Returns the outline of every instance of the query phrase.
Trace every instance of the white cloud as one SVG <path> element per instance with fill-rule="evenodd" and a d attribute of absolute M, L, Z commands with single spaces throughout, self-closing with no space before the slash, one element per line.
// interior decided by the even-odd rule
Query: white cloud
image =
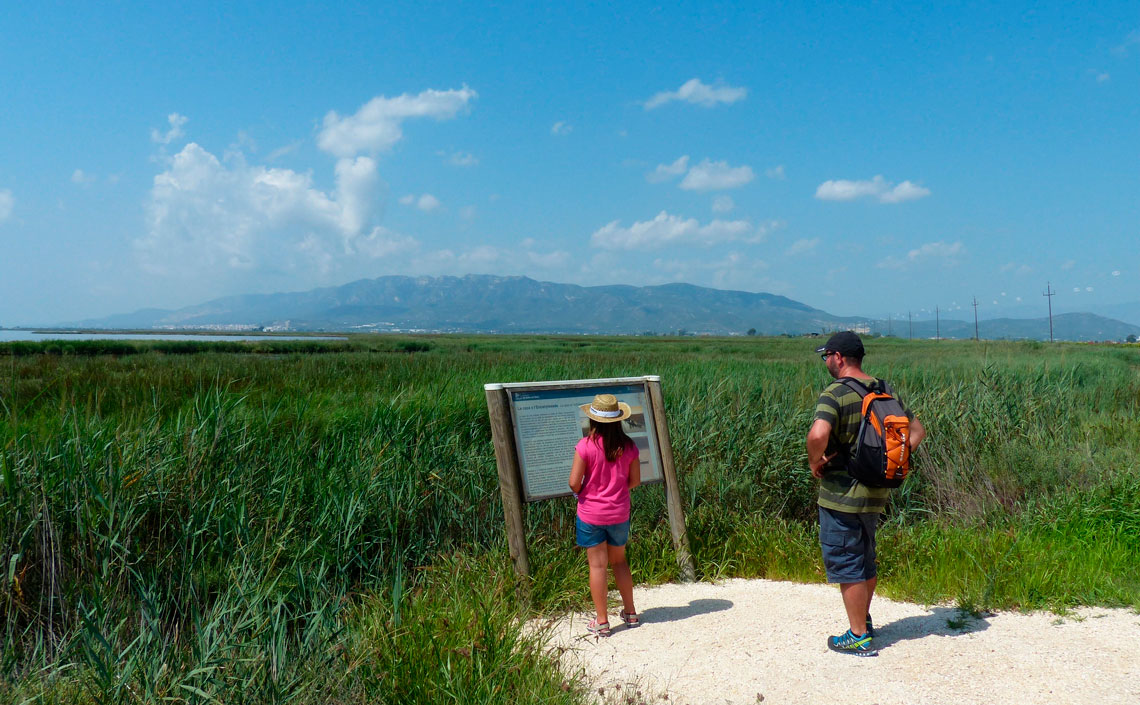
<path fill-rule="evenodd" d="M 1113 54 L 1121 58 L 1128 56 L 1131 47 L 1140 45 L 1140 29 L 1130 32 L 1122 43 L 1111 50 Z"/>
<path fill-rule="evenodd" d="M 786 180 L 785 165 L 778 165 L 778 166 L 770 168 L 765 171 L 765 175 L 769 178 L 775 180 Z"/>
<path fill-rule="evenodd" d="M 1101 72 L 1096 75 L 1096 79 L 1097 83 L 1105 83 L 1110 81 L 1110 74 L 1107 72 Z"/>
<path fill-rule="evenodd" d="M 76 168 L 71 177 L 71 181 L 82 186 L 88 186 L 94 183 L 98 179 L 93 175 L 86 174 L 82 169 Z"/>
<path fill-rule="evenodd" d="M 431 194 L 425 193 L 419 197 L 416 203 L 416 207 L 423 212 L 431 212 L 437 209 L 442 205 L 438 198 Z"/>
<path fill-rule="evenodd" d="M 297 150 L 301 146 L 302 142 L 298 140 L 282 146 L 272 151 L 267 155 L 266 160 L 272 162 Z"/>
<path fill-rule="evenodd" d="M 712 208 L 713 212 L 720 214 L 731 212 L 735 207 L 735 201 L 729 196 L 725 195 L 721 195 L 714 198 L 712 204 Z"/>
<path fill-rule="evenodd" d="M 1085 287 L 1085 291 L 1088 292 L 1093 292 L 1093 287 L 1089 286 L 1087 287 Z"/>
<path fill-rule="evenodd" d="M 166 145 L 183 136 L 184 133 L 182 127 L 188 122 L 188 118 L 177 113 L 169 113 L 168 118 L 169 130 L 162 134 L 158 129 L 152 128 L 151 133 L 151 138 L 153 142 L 160 144 Z"/>
<path fill-rule="evenodd" d="M 1119 277 L 1121 273 L 1119 270 L 1113 270 L 1110 274 L 1114 277 Z"/>
<path fill-rule="evenodd" d="M 732 167 L 725 161 L 713 162 L 708 159 L 704 159 L 698 164 L 692 167 L 680 184 L 680 188 L 687 190 L 705 191 L 712 190 L 722 190 L 740 187 L 754 180 L 753 170 L 748 166 Z"/>
<path fill-rule="evenodd" d="M 880 203 L 899 203 L 929 196 L 931 191 L 908 180 L 895 185 L 885 180 L 880 174 L 869 180 L 828 180 L 819 185 L 814 197 L 820 200 L 849 201 L 864 197 L 877 199 Z"/>
<path fill-rule="evenodd" d="M 469 167 L 477 165 L 480 161 L 473 154 L 464 152 L 456 152 L 450 156 L 450 163 L 453 165 L 463 167 Z"/>
<path fill-rule="evenodd" d="M 1014 272 L 1015 274 L 1022 275 L 1030 273 L 1033 271 L 1032 267 L 1024 263 L 1010 262 L 1000 267 L 1000 272 Z"/>
<path fill-rule="evenodd" d="M 928 260 L 941 260 L 950 265 L 957 264 L 957 257 L 965 251 L 961 242 L 947 243 L 939 241 L 925 244 L 909 251 L 905 258 L 889 257 L 876 265 L 880 268 L 888 268 L 899 269 Z"/>
<path fill-rule="evenodd" d="M 478 95 L 475 91 L 465 86 L 459 90 L 426 90 L 414 96 L 405 94 L 392 98 L 378 96 L 365 103 L 354 115 L 343 117 L 334 111 L 327 113 L 317 140 L 320 149 L 341 158 L 353 156 L 361 152 L 375 153 L 387 150 L 402 138 L 402 124 L 405 119 L 427 117 L 439 120 L 453 119 Z"/>
<path fill-rule="evenodd" d="M 1076 261 L 1070 258 L 1061 264 L 1061 270 L 1071 270 L 1076 265 Z"/>
<path fill-rule="evenodd" d="M 674 101 L 686 102 L 710 108 L 720 104 L 729 105 L 743 99 L 747 93 L 747 89 L 719 84 L 712 86 L 703 83 L 696 77 L 686 82 L 676 91 L 659 92 L 647 101 L 644 106 L 646 110 L 652 110 Z"/>
<path fill-rule="evenodd" d="M 1073 291 L 1074 293 L 1078 293 L 1082 290 L 1081 289 L 1078 285 L 1077 287 L 1073 287 Z"/>
<path fill-rule="evenodd" d="M 147 233 L 133 243 L 143 266 L 150 272 L 217 279 L 239 272 L 262 271 L 276 274 L 326 272 L 364 257 L 379 257 L 416 248 L 415 240 L 372 225 L 380 182 L 375 161 L 368 157 L 338 160 L 335 167 L 335 190 L 329 194 L 314 187 L 311 174 L 247 164 L 239 153 L 221 160 L 192 141 L 170 160 L 165 171 L 155 177 L 147 208 Z"/>
<path fill-rule="evenodd" d="M 748 221 L 740 220 L 733 221 L 715 220 L 703 226 L 695 219 L 685 219 L 662 210 L 653 220 L 636 222 L 627 228 L 621 227 L 618 221 L 613 221 L 591 234 L 591 245 L 602 249 L 621 250 L 654 249 L 676 244 L 687 244 L 707 246 L 722 242 L 740 241 L 753 243 L 762 241 L 769 228 L 764 226 L 754 228 Z"/>
<path fill-rule="evenodd" d="M 803 254 L 811 253 L 815 251 L 819 242 L 819 238 L 811 238 L 809 239 L 800 239 L 791 244 L 785 251 L 785 256 L 791 257 Z"/>
<path fill-rule="evenodd" d="M 12 192 L 8 189 L 0 189 L 0 224 L 11 216 L 15 202 Z"/>
<path fill-rule="evenodd" d="M 476 217 L 477 213 L 476 207 L 472 205 L 462 207 L 459 211 L 459 215 L 463 220 L 470 221 Z"/>
<path fill-rule="evenodd" d="M 683 174 L 688 169 L 689 155 L 683 155 L 670 164 L 659 164 L 654 171 L 646 174 L 646 180 L 652 183 L 657 183 L 662 182 Z"/>
<path fill-rule="evenodd" d="M 416 208 L 424 212 L 431 212 L 441 207 L 442 203 L 438 198 L 428 192 L 421 195 L 409 194 L 399 197 L 398 202 L 402 205 Z"/>
<path fill-rule="evenodd" d="M 569 134 L 573 131 L 573 126 L 567 123 L 560 121 L 553 123 L 551 130 L 551 134 L 558 136 L 564 136 Z"/>

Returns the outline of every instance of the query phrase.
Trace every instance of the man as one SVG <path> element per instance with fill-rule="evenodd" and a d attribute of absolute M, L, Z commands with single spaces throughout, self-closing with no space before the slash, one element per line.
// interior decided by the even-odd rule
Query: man
<path fill-rule="evenodd" d="M 852 478 L 843 465 L 853 449 L 862 416 L 862 396 L 857 385 L 836 381 L 829 385 L 819 397 L 813 424 L 807 436 L 807 453 L 812 475 L 821 480 L 818 497 L 821 548 L 829 583 L 839 583 L 850 628 L 843 635 L 828 637 L 828 645 L 832 650 L 866 656 L 878 655 L 871 645 L 874 630 L 869 608 L 877 583 L 875 536 L 880 514 L 885 508 L 891 489 L 866 486 Z M 825 345 L 817 349 L 834 379 L 853 378 L 869 389 L 893 394 L 889 385 L 866 374 L 861 368 L 865 348 L 859 336 L 848 330 L 832 335 Z M 912 452 L 926 435 L 923 425 L 907 410 L 910 426 L 909 448 Z"/>

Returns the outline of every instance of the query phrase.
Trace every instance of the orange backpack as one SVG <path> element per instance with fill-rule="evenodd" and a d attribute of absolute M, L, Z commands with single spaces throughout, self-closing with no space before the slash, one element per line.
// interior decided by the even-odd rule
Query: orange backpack
<path fill-rule="evenodd" d="M 854 447 L 847 461 L 846 470 L 854 478 L 867 486 L 896 488 L 901 485 L 910 471 L 910 420 L 902 404 L 886 391 L 873 391 L 855 378 L 846 377 L 838 380 L 862 396 L 862 416 Z M 886 384 L 877 379 L 879 390 L 886 390 Z"/>

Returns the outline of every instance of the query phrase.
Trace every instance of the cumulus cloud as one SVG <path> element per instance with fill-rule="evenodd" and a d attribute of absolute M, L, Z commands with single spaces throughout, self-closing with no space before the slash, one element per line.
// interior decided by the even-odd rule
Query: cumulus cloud
<path fill-rule="evenodd" d="M 1114 277 L 1119 277 L 1121 273 L 1119 270 L 1113 270 L 1110 274 Z"/>
<path fill-rule="evenodd" d="M 8 189 L 0 189 L 0 224 L 11 216 L 15 202 L 12 192 Z"/>
<path fill-rule="evenodd" d="M 680 184 L 680 188 L 687 190 L 705 191 L 730 189 L 739 187 L 750 182 L 754 179 L 754 173 L 749 166 L 732 167 L 725 161 L 713 162 L 707 158 L 690 169 Z"/>
<path fill-rule="evenodd" d="M 769 178 L 775 180 L 786 180 L 785 168 L 783 164 L 770 168 L 765 171 L 765 175 Z"/>
<path fill-rule="evenodd" d="M 646 174 L 646 179 L 651 183 L 659 183 L 673 178 L 682 174 L 688 169 L 689 159 L 689 155 L 683 155 L 670 164 L 659 164 L 654 171 Z"/>
<path fill-rule="evenodd" d="M 719 104 L 729 105 L 743 99 L 747 94 L 747 89 L 720 84 L 712 86 L 703 83 L 696 77 L 686 82 L 676 91 L 659 92 L 644 103 L 645 110 L 652 110 L 674 101 L 685 102 L 708 108 L 714 107 Z"/>
<path fill-rule="evenodd" d="M 553 124 L 551 128 L 551 134 L 558 136 L 564 136 L 570 134 L 574 128 L 569 124 L 562 121 L 558 121 Z"/>
<path fill-rule="evenodd" d="M 908 252 L 905 258 L 889 257 L 876 265 L 881 268 L 893 268 L 898 269 L 924 261 L 933 260 L 940 260 L 949 264 L 956 264 L 958 256 L 963 253 L 964 249 L 961 242 L 947 243 L 940 241 L 925 244 Z"/>
<path fill-rule="evenodd" d="M 680 244 L 707 246 L 723 242 L 739 241 L 753 243 L 762 241 L 769 228 L 765 226 L 755 227 L 746 220 L 727 221 L 714 220 L 703 226 L 695 219 L 687 219 L 662 211 L 653 220 L 636 222 L 627 228 L 620 225 L 620 221 L 613 221 L 594 232 L 591 237 L 591 244 L 595 247 L 612 250 L 630 250 L 653 249 Z"/>
<path fill-rule="evenodd" d="M 819 185 L 814 197 L 820 200 L 849 201 L 861 198 L 872 198 L 882 203 L 899 203 L 929 196 L 931 191 L 908 180 L 896 185 L 883 179 L 880 174 L 869 180 L 828 180 Z"/>
<path fill-rule="evenodd" d="M 735 201 L 729 196 L 725 195 L 721 195 L 714 198 L 712 205 L 713 212 L 721 214 L 731 212 L 735 207 Z"/>
<path fill-rule="evenodd" d="M 177 113 L 170 113 L 168 116 L 169 129 L 164 133 L 155 128 L 151 129 L 151 137 L 152 141 L 159 144 L 167 145 L 184 135 L 182 128 L 188 121 L 188 118 Z"/>
<path fill-rule="evenodd" d="M 402 124 L 405 120 L 414 118 L 453 119 L 478 96 L 475 91 L 465 86 L 458 90 L 426 90 L 416 95 L 405 94 L 392 98 L 378 96 L 365 103 L 354 115 L 342 116 L 331 110 L 324 118 L 317 140 L 320 149 L 337 157 L 346 158 L 361 153 L 376 153 L 388 150 L 403 137 Z"/>
<path fill-rule="evenodd" d="M 326 272 L 339 262 L 415 249 L 415 240 L 372 225 L 379 181 L 375 163 L 369 156 L 338 160 L 335 169 L 335 189 L 329 194 L 315 187 L 311 174 L 247 164 L 240 154 L 221 160 L 192 141 L 170 160 L 165 171 L 155 176 L 147 207 L 147 233 L 133 243 L 143 266 L 153 273 L 225 277 L 226 273 L 269 270 L 275 272 Z"/>

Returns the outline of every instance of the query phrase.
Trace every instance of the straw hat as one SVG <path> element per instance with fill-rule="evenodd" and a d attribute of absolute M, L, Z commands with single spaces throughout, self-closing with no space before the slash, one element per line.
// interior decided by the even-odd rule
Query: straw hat
<path fill-rule="evenodd" d="M 600 394 L 595 396 L 593 403 L 581 405 L 581 410 L 591 419 L 604 423 L 617 422 L 629 418 L 631 414 L 631 409 L 629 405 L 623 402 L 619 402 L 613 394 Z"/>

